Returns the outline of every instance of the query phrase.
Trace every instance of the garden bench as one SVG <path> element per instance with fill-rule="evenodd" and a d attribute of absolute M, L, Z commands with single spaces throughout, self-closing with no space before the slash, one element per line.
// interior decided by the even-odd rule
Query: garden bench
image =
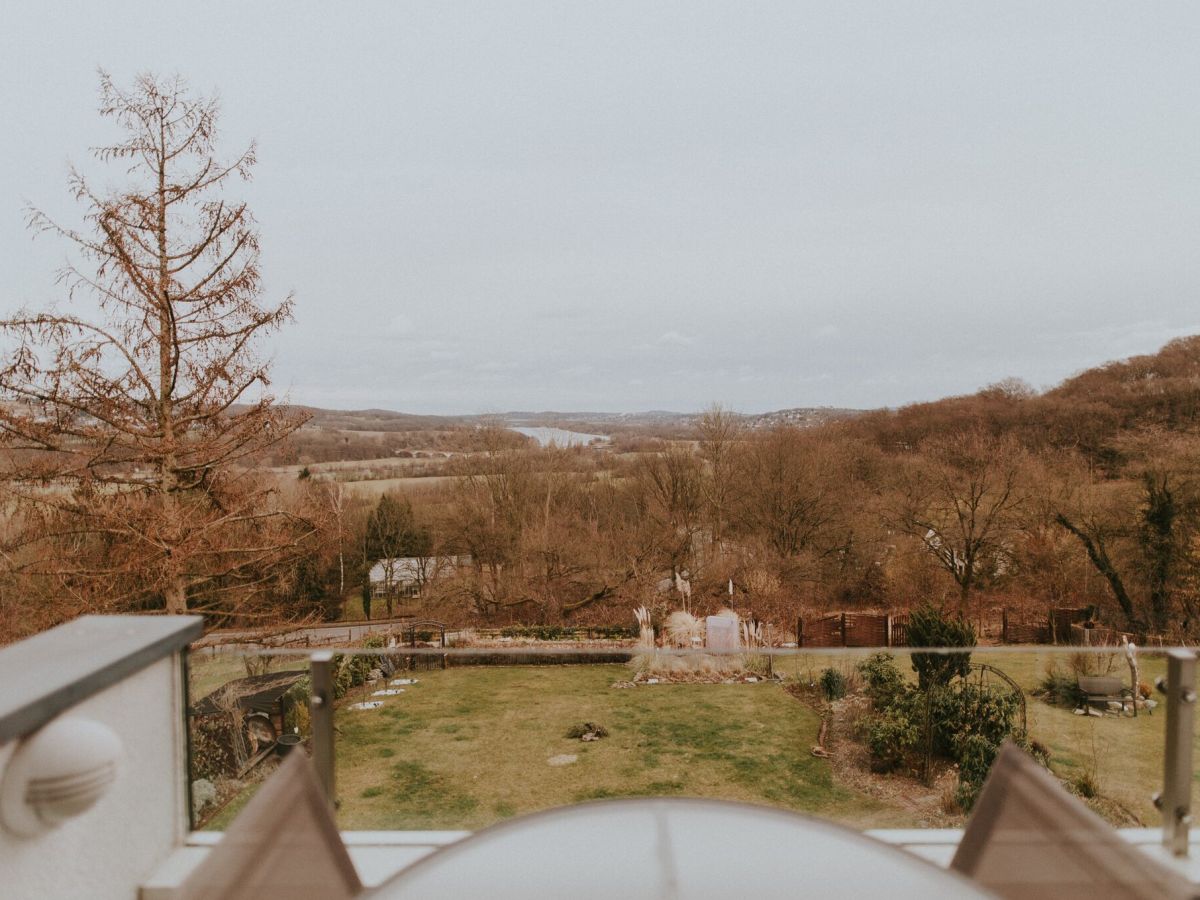
<path fill-rule="evenodd" d="M 1084 697 L 1084 706 L 1098 704 L 1106 707 L 1109 702 L 1117 702 L 1121 704 L 1123 709 L 1125 703 L 1133 703 L 1134 697 L 1132 689 L 1123 687 L 1120 678 L 1109 676 L 1079 676 L 1078 681 L 1079 688 Z"/>

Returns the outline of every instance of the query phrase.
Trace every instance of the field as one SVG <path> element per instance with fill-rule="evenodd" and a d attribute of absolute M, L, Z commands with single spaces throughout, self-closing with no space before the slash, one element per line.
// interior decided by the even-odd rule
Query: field
<path fill-rule="evenodd" d="M 918 827 L 927 824 L 904 795 L 926 790 L 919 782 L 895 776 L 873 776 L 890 788 L 876 793 L 839 780 L 830 761 L 812 756 L 820 725 L 819 713 L 775 684 L 665 684 L 623 689 L 612 687 L 630 676 L 620 664 L 587 666 L 473 667 L 418 673 L 419 681 L 375 710 L 351 710 L 349 705 L 368 696 L 365 688 L 356 689 L 337 708 L 337 771 L 340 827 L 351 829 L 472 829 L 537 809 L 610 797 L 641 796 L 701 796 L 768 804 L 811 813 L 858 827 Z M 1029 695 L 1053 658 L 1064 668 L 1068 655 L 1031 652 L 994 654 L 978 649 L 972 659 L 997 665 L 1026 691 L 1030 736 L 1049 749 L 1053 771 L 1068 783 L 1089 773 L 1100 785 L 1099 810 L 1120 825 L 1159 823 L 1150 798 L 1162 780 L 1163 709 L 1133 718 L 1079 716 Z M 861 653 L 780 659 L 791 680 L 813 681 L 827 665 L 850 671 Z M 209 688 L 241 673 L 219 658 L 193 664 L 193 685 Z M 610 735 L 592 743 L 566 737 L 569 727 L 583 721 L 603 725 Z M 224 827 L 248 797 L 247 793 L 224 810 L 209 827 Z M 1144 655 L 1141 680 L 1150 681 L 1164 669 L 1161 662 Z"/>
<path fill-rule="evenodd" d="M 383 494 L 394 491 L 409 493 L 434 490 L 451 484 L 457 480 L 457 476 L 434 475 L 436 476 L 369 479 L 342 482 L 345 489 L 356 496 L 375 501 Z"/>

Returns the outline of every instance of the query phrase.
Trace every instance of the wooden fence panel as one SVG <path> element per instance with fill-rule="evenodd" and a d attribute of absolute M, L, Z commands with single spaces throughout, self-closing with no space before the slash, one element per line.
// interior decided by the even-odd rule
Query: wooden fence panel
<path fill-rule="evenodd" d="M 1049 627 L 1043 624 L 1029 623 L 1019 623 L 1007 622 L 1005 627 L 1002 639 L 1004 643 L 1029 644 L 1047 644 L 1050 639 Z"/>
<path fill-rule="evenodd" d="M 802 647 L 836 647 L 845 646 L 844 629 L 844 618 L 842 614 L 834 614 L 807 621 L 800 618 L 798 625 L 798 645 Z"/>
<path fill-rule="evenodd" d="M 844 613 L 843 620 L 844 645 L 848 647 L 888 647 L 888 616 L 876 614 Z"/>

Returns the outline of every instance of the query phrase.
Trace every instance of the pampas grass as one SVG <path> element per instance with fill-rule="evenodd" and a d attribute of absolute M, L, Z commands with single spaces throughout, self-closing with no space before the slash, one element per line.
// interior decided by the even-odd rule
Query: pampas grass
<path fill-rule="evenodd" d="M 634 611 L 634 614 L 639 626 L 639 646 L 652 650 L 655 646 L 654 631 L 651 622 L 651 614 L 645 605 L 637 607 Z"/>
<path fill-rule="evenodd" d="M 688 648 L 698 643 L 703 644 L 706 632 L 704 623 L 690 612 L 676 611 L 669 615 L 665 624 L 665 631 L 667 639 L 673 647 Z"/>

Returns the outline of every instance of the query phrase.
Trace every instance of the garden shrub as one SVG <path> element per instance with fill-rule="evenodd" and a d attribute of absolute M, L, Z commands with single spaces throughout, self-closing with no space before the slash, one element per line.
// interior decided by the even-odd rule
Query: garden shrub
<path fill-rule="evenodd" d="M 332 659 L 334 696 L 335 700 L 340 699 L 346 695 L 352 686 L 351 675 L 346 659 L 343 654 L 335 654 Z"/>
<path fill-rule="evenodd" d="M 967 734 L 957 741 L 957 759 L 959 766 L 959 779 L 955 797 L 958 804 L 964 811 L 969 811 L 974 803 L 999 749 L 999 745 L 993 745 L 981 734 Z"/>
<path fill-rule="evenodd" d="M 614 640 L 630 639 L 638 637 L 638 628 L 633 626 L 615 625 L 609 625 L 605 626 L 593 626 L 588 629 L 597 639 Z"/>
<path fill-rule="evenodd" d="M 614 640 L 635 638 L 639 635 L 637 627 L 617 625 L 597 626 L 582 626 L 576 627 L 561 625 L 537 625 L 531 626 L 515 625 L 502 628 L 500 632 L 502 637 L 515 638 L 522 638 L 547 641 L 572 640 L 577 638 L 579 630 L 584 630 L 597 639 Z"/>
<path fill-rule="evenodd" d="M 910 613 L 908 628 L 908 642 L 910 647 L 974 647 L 976 643 L 975 631 L 969 623 L 947 617 L 935 607 L 927 603 Z M 918 685 L 921 689 L 948 684 L 953 678 L 965 675 L 970 668 L 970 653 L 934 654 L 912 653 L 912 667 L 918 675 Z"/>
<path fill-rule="evenodd" d="M 959 780 L 954 799 L 963 810 L 969 810 L 1005 738 L 1015 737 L 1022 741 L 1026 736 L 1013 733 L 1021 699 L 1005 689 L 962 682 L 955 684 L 936 680 L 944 676 L 946 667 L 927 669 L 927 687 L 923 689 L 905 683 L 890 653 L 878 652 L 862 662 L 858 668 L 864 679 L 874 712 L 867 722 L 867 741 L 875 771 L 886 772 L 899 770 L 920 771 L 925 752 L 959 764 Z"/>
<path fill-rule="evenodd" d="M 770 677 L 772 673 L 772 666 L 770 657 L 766 654 L 758 653 L 747 653 L 740 656 L 741 667 L 746 673 L 765 678 Z M 719 662 L 716 668 L 721 669 L 726 667 Z M 845 691 L 843 688 L 843 696 Z"/>
<path fill-rule="evenodd" d="M 957 699 L 943 705 L 947 715 L 941 720 L 935 718 L 933 732 L 942 752 L 959 763 L 959 780 L 958 801 L 964 810 L 970 809 L 1005 739 L 1013 737 L 1020 699 L 1007 690 L 963 683 L 956 691 L 946 691 Z M 1015 734 L 1018 739 L 1024 739 L 1025 735 Z"/>
<path fill-rule="evenodd" d="M 350 672 L 352 686 L 360 686 L 368 682 L 372 670 L 378 666 L 378 656 L 357 654 L 348 658 L 347 664 Z"/>
<path fill-rule="evenodd" d="M 574 638 L 574 630 L 559 625 L 541 625 L 537 626 L 509 626 L 501 629 L 502 637 L 519 638 L 527 638 L 548 641 Z"/>
<path fill-rule="evenodd" d="M 284 717 L 284 732 L 307 736 L 311 729 L 310 697 L 311 693 L 311 678 L 305 677 L 291 686 L 283 698 L 285 710 Z"/>
<path fill-rule="evenodd" d="M 872 768 L 879 772 L 890 772 L 911 764 L 911 754 L 919 745 L 921 733 L 919 721 L 911 715 L 912 710 L 908 705 L 898 704 L 872 717 L 868 726 L 868 744 L 872 759 Z"/>
<path fill-rule="evenodd" d="M 821 674 L 819 683 L 823 694 L 827 700 L 832 701 L 843 698 L 847 692 L 846 678 L 839 670 L 832 668 L 826 668 Z"/>
<path fill-rule="evenodd" d="M 866 684 L 866 692 L 875 708 L 884 708 L 905 686 L 903 677 L 896 665 L 892 654 L 885 651 L 875 652 L 856 666 Z"/>

